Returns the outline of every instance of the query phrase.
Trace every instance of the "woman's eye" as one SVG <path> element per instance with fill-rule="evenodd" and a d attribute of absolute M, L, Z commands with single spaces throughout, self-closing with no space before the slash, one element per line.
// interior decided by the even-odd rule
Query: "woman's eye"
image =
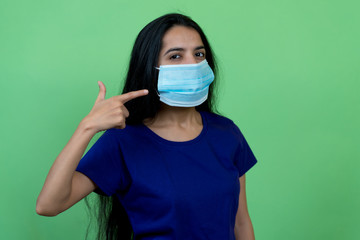
<path fill-rule="evenodd" d="M 197 57 L 205 57 L 205 53 L 201 52 L 199 52 L 194 55 Z"/>
<path fill-rule="evenodd" d="M 180 55 L 176 54 L 172 55 L 171 54 L 170 59 L 176 59 L 180 58 Z"/>

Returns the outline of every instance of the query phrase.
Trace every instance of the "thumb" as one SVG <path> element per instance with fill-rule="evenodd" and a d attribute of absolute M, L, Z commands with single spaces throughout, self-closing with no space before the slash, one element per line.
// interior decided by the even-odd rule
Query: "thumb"
<path fill-rule="evenodd" d="M 106 88 L 104 84 L 100 81 L 98 81 L 99 89 L 98 98 L 97 96 L 96 102 L 97 102 L 101 101 L 105 99 L 106 92 Z"/>

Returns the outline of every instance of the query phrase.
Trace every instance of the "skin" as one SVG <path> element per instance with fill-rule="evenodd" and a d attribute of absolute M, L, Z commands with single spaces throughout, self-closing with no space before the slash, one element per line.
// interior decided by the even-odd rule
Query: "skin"
<path fill-rule="evenodd" d="M 128 101 L 148 94 L 148 90 L 140 90 L 105 99 L 106 89 L 102 82 L 98 82 L 99 86 L 99 94 L 91 111 L 81 122 L 71 138 L 54 162 L 50 170 L 37 200 L 36 211 L 39 215 L 48 216 L 55 216 L 69 208 L 96 189 L 97 187 L 93 181 L 83 174 L 75 170 L 91 139 L 97 132 L 116 127 L 121 129 L 125 128 L 125 120 L 130 114 L 123 104 Z M 201 132 L 203 127 L 201 115 L 192 107 L 185 108 L 181 107 L 172 107 L 162 103 L 159 111 L 154 119 L 145 119 L 144 124 L 154 132 L 163 138 L 172 141 L 188 141 L 197 137 Z M 160 52 L 158 66 L 162 65 L 179 64 L 192 64 L 202 62 L 206 57 L 206 53 L 200 36 L 194 29 L 181 26 L 175 26 L 167 31 L 163 38 L 163 44 Z M 241 188 L 235 226 L 235 235 L 237 240 L 250 240 L 254 239 L 254 234 L 253 227 L 248 212 L 246 200 L 245 183 L 245 174 L 239 178 Z"/>

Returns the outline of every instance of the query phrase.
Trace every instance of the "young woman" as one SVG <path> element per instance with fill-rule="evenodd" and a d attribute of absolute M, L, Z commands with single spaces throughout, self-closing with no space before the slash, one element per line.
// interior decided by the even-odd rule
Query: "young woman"
<path fill-rule="evenodd" d="M 105 213 L 106 219 L 105 234 L 98 233 L 107 239 L 212 239 L 216 240 L 233 239 L 249 240 L 254 239 L 254 232 L 247 208 L 245 188 L 245 174 L 257 161 L 240 130 L 232 121 L 215 113 L 214 107 L 215 61 L 209 44 L 201 28 L 191 18 L 178 14 L 168 14 L 152 21 L 140 32 L 135 42 L 131 57 L 128 73 L 122 95 L 105 99 L 106 88 L 102 82 L 98 82 L 100 90 L 92 110 L 81 122 L 72 137 L 52 165 L 37 201 L 36 211 L 39 215 L 54 216 L 69 208 L 93 191 L 101 195 L 101 206 L 111 212 Z M 105 130 L 105 132 L 83 157 L 84 152 L 90 140 L 96 133 Z"/>

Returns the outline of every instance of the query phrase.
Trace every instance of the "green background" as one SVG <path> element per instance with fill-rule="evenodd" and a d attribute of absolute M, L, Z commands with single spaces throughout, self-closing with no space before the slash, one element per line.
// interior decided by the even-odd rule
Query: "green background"
<path fill-rule="evenodd" d="M 359 178 L 360 156 L 360 93 L 360 61 L 359 4 L 358 0 L 348 1 L 315 0 L 193 1 L 156 0 L 152 1 L 36 0 L 30 1 L 0 0 L 0 102 L 1 126 L 0 177 L 1 187 L 0 210 L 0 239 L 84 239 L 88 218 L 84 201 L 55 217 L 42 217 L 35 214 L 35 203 L 49 169 L 58 154 L 67 142 L 83 117 L 90 111 L 98 92 L 97 80 L 102 80 L 108 89 L 107 98 L 118 94 L 125 74 L 131 48 L 137 34 L 148 22 L 165 13 L 178 12 L 189 15 L 202 26 L 217 56 L 220 69 L 219 86 L 219 108 L 221 113 L 235 121 L 243 132 L 259 162 L 247 175 L 247 190 L 249 210 L 257 239 L 273 240 L 334 239 L 360 239 L 360 182 Z"/>

